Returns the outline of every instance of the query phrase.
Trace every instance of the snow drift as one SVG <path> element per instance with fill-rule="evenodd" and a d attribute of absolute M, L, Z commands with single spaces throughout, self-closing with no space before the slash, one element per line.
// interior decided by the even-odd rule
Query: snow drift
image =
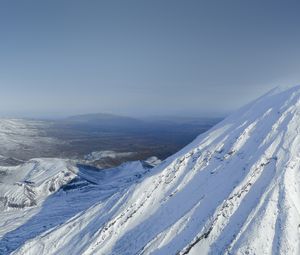
<path fill-rule="evenodd" d="M 81 209 L 43 231 L 37 231 L 10 250 L 15 254 L 236 254 L 300 254 L 300 134 L 300 86 L 283 91 L 274 90 L 242 108 L 207 132 L 201 135 L 189 145 L 144 175 L 138 181 L 128 182 L 128 185 L 120 185 L 122 179 L 111 181 L 110 176 L 106 176 L 103 180 L 104 190 L 95 189 L 89 196 L 83 195 L 84 191 L 77 191 L 77 199 L 73 203 L 81 204 Z M 8 221 L 1 220 L 1 230 L 5 229 L 0 242 L 2 248 L 22 233 L 22 224 L 11 226 Z M 73 195 L 60 190 L 53 195 L 61 197 L 55 201 L 66 201 Z M 27 219 L 27 228 L 31 229 L 35 222 L 31 220 L 42 212 L 35 212 L 31 219 Z M 11 208 L 0 214 L 17 215 L 15 211 L 25 209 Z M 48 197 L 40 208 L 56 208 L 47 203 Z M 68 214 L 68 209 L 61 207 L 59 215 Z M 114 192 L 108 193 L 109 185 L 116 187 Z M 51 225 L 51 217 L 46 221 Z"/>

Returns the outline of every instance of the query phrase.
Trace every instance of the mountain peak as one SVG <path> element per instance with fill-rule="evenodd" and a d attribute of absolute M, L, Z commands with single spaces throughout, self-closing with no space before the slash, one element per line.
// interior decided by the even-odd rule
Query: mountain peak
<path fill-rule="evenodd" d="M 113 195 L 95 204 L 71 219 L 43 234 L 33 238 L 16 250 L 14 254 L 51 254 L 72 252 L 78 254 L 275 254 L 299 254 L 300 241 L 300 137 L 299 133 L 300 113 L 300 86 L 285 90 L 275 89 L 243 107 L 205 133 L 196 138 L 193 142 L 157 166 L 141 181 L 117 190 Z"/>
<path fill-rule="evenodd" d="M 299 254 L 299 233 L 298 226 L 300 222 L 299 209 L 300 187 L 299 182 L 300 146 L 299 126 L 300 118 L 300 86 L 285 90 L 276 89 L 270 92 L 242 108 L 207 132 L 201 135 L 192 143 L 167 160 L 153 171 L 156 173 L 137 186 L 128 199 L 122 202 L 122 206 L 100 231 L 94 241 L 87 249 L 87 254 L 98 252 L 117 254 L 125 250 L 130 254 L 206 254 L 272 254 L 276 251 L 280 254 Z"/>

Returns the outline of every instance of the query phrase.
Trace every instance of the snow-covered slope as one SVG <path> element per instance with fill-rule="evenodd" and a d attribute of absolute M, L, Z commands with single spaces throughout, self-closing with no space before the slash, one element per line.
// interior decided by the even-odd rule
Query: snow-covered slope
<path fill-rule="evenodd" d="M 28 159 L 32 153 L 30 152 L 33 150 L 47 151 L 50 148 L 58 144 L 63 143 L 57 139 L 52 137 L 48 137 L 45 131 L 49 126 L 51 122 L 20 119 L 0 119 L 0 142 L 1 140 L 0 149 L 0 165 L 12 163 L 16 163 L 20 160 Z"/>
<path fill-rule="evenodd" d="M 284 91 L 274 90 L 239 110 L 207 132 L 201 135 L 189 145 L 141 177 L 138 173 L 130 178 L 138 175 L 140 181 L 127 182 L 128 186 L 122 184 L 123 178 L 109 182 L 113 178 L 108 174 L 103 180 L 103 190 L 96 189 L 86 197 L 85 191 L 76 191 L 76 198 L 61 189 L 46 199 L 40 207 L 34 205 L 35 215 L 25 221 L 16 212 L 17 208 L 7 209 L 0 215 L 2 235 L 0 243 L 2 251 L 17 240 L 18 244 L 9 248 L 17 254 L 206 254 L 300 254 L 300 114 L 300 86 Z M 26 237 L 27 241 L 23 244 L 25 233 L 46 223 L 52 225 L 36 231 Z M 68 214 L 69 208 L 77 204 L 80 208 L 75 212 Z M 58 214 L 59 223 L 50 219 Z M 116 187 L 113 193 L 108 192 L 110 186 Z M 10 220 L 3 220 L 2 214 Z M 94 176 L 95 183 L 100 177 Z"/>
<path fill-rule="evenodd" d="M 94 152 L 87 154 L 81 162 L 84 164 L 95 166 L 98 168 L 102 169 L 111 168 L 116 165 L 120 165 L 122 162 L 126 162 L 130 157 L 137 154 L 136 152 L 126 152 L 104 151 L 94 151 Z M 153 156 L 141 162 L 145 166 L 153 167 L 159 165 L 161 162 L 161 160 L 154 156 Z"/>
<path fill-rule="evenodd" d="M 152 166 L 141 161 L 136 161 L 125 163 L 116 168 L 102 170 L 89 166 L 79 164 L 75 161 L 51 158 L 52 159 L 42 158 L 38 159 L 33 159 L 21 165 L 8 167 L 0 167 L 0 255 L 9 254 L 24 243 L 27 240 L 44 234 L 54 228 L 58 228 L 72 218 L 78 214 L 84 213 L 87 209 L 109 198 L 118 197 L 117 193 L 121 193 L 129 186 L 142 180 L 150 171 Z M 35 254 L 33 251 L 27 254 Z"/>
<path fill-rule="evenodd" d="M 40 131 L 39 132 L 39 127 L 43 126 L 42 122 L 25 120 L 19 119 L 0 119 L 0 138 L 2 142 L 1 146 L 6 148 L 8 150 L 14 150 L 20 148 L 18 147 L 23 147 L 27 144 L 30 144 L 35 142 L 35 138 L 39 135 Z"/>

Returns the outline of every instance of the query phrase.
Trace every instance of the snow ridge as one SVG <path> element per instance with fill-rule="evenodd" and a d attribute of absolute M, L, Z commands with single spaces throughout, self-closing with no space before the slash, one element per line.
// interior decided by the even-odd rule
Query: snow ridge
<path fill-rule="evenodd" d="M 148 172 L 137 182 L 131 182 L 127 185 L 122 184 L 121 179 L 116 179 L 108 184 L 109 173 L 103 184 L 106 188 L 102 191 L 107 194 L 110 185 L 116 188 L 113 193 L 98 199 L 95 192 L 91 198 L 92 203 L 85 207 L 77 214 L 53 228 L 34 236 L 15 249 L 13 254 L 95 254 L 279 254 L 300 254 L 300 248 L 300 126 L 300 86 L 285 90 L 274 90 L 245 106 L 207 132 L 201 135 L 190 144 Z M 99 176 L 93 176 L 98 181 Z"/>

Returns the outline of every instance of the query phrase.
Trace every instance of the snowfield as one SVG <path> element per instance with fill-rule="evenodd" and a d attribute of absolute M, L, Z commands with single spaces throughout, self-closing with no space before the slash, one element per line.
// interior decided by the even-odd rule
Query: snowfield
<path fill-rule="evenodd" d="M 190 144 L 154 168 L 147 168 L 140 162 L 131 162 L 114 169 L 99 171 L 95 169 L 75 164 L 71 161 L 55 159 L 36 159 L 15 167 L 1 167 L 0 172 L 0 200 L 1 204 L 0 219 L 0 254 L 125 254 L 198 254 L 300 254 L 300 86 L 283 91 L 276 89 L 242 108 L 207 132 L 201 135 Z"/>
<path fill-rule="evenodd" d="M 20 162 L 30 156 L 33 149 L 38 150 L 44 151 L 48 149 L 48 147 L 52 147 L 57 144 L 61 144 L 62 142 L 55 138 L 47 136 L 45 130 L 49 125 L 49 122 L 43 121 L 30 120 L 20 119 L 0 119 L 0 142 L 1 140 L 0 149 L 0 165 L 4 165 L 2 163 L 8 164 L 10 162 Z"/>
<path fill-rule="evenodd" d="M 92 167 L 78 164 L 74 161 L 59 159 L 44 159 L 33 159 L 19 166 L 7 167 L 0 167 L 0 254 L 9 254 L 29 239 L 37 237 L 61 227 L 74 217 L 76 217 L 98 204 L 100 204 L 109 198 L 113 200 L 122 195 L 129 186 L 141 181 L 150 171 L 152 167 L 146 162 L 136 161 L 125 163 L 116 168 L 102 170 Z M 39 254 L 39 251 L 20 251 L 19 254 Z M 48 253 L 45 249 L 43 252 Z"/>

